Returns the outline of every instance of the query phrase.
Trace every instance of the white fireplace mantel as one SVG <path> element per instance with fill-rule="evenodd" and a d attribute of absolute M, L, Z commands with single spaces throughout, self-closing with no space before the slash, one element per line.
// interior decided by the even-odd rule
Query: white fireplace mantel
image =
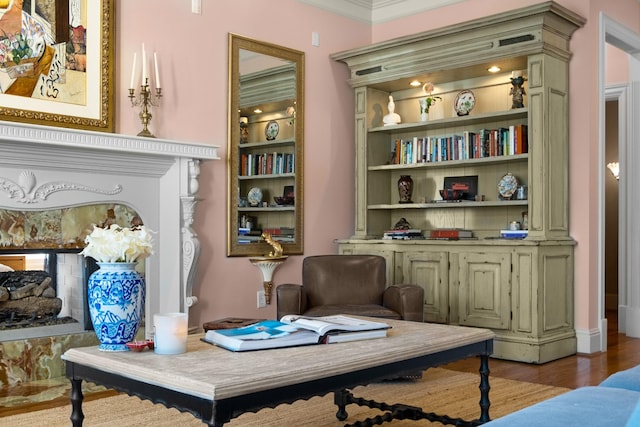
<path fill-rule="evenodd" d="M 153 314 L 163 312 L 185 312 L 198 301 L 191 293 L 199 247 L 198 239 L 191 226 L 197 198 L 200 161 L 218 159 L 218 146 L 188 143 L 167 140 L 8 122 L 0 122 L 0 209 L 29 210 L 43 210 L 100 203 L 118 203 L 130 206 L 139 214 L 145 225 L 157 233 L 154 237 L 154 253 L 146 263 L 146 323 L 151 326 Z"/>

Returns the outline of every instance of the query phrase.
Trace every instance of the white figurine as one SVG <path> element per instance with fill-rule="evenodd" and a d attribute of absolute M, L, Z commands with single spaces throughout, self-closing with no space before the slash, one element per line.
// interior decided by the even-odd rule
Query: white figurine
<path fill-rule="evenodd" d="M 393 98 L 393 96 L 389 96 L 389 100 L 388 107 L 389 113 L 383 117 L 384 126 L 393 125 L 399 124 L 401 122 L 401 118 L 400 115 L 394 112 L 395 108 L 395 104 Z"/>

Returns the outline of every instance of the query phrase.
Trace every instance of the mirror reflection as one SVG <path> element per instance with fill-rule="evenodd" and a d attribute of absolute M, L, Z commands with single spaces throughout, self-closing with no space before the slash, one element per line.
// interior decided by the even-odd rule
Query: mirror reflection
<path fill-rule="evenodd" d="M 263 240 L 263 234 L 267 233 L 282 245 L 285 254 L 301 254 L 303 246 L 302 230 L 303 106 L 303 82 L 304 54 L 290 49 L 230 34 L 229 135 L 228 151 L 229 161 L 228 192 L 229 203 L 228 224 L 228 256 L 264 255 L 271 249 Z"/>

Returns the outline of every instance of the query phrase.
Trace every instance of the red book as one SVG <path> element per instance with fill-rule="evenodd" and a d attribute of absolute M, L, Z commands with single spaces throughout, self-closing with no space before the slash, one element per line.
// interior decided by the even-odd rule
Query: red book
<path fill-rule="evenodd" d="M 520 124 L 520 125 L 515 126 L 515 154 L 522 154 L 528 152 L 528 130 L 527 125 Z"/>
<path fill-rule="evenodd" d="M 441 239 L 449 239 L 470 238 L 474 236 L 471 230 L 457 229 L 437 229 L 430 231 L 430 238 Z"/>

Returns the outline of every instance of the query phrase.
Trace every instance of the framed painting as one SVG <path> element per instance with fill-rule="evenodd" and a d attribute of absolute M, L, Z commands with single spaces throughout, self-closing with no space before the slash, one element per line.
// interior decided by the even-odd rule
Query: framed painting
<path fill-rule="evenodd" d="M 108 132 L 114 132 L 114 47 L 115 19 L 114 0 L 0 0 L 0 120 L 5 120 Z"/>

